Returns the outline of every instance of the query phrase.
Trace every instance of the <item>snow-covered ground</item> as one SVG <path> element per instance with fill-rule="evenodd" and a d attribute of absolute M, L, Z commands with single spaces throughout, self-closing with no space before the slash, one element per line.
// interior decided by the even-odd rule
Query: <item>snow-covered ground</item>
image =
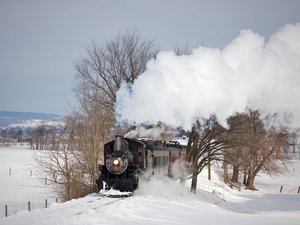
<path fill-rule="evenodd" d="M 29 149 L 29 146 L 23 146 L 8 148 L 0 148 L 0 218 L 5 216 L 5 205 L 7 205 L 9 215 L 13 215 L 20 211 L 28 210 L 28 201 L 30 201 L 32 210 L 44 207 L 46 198 L 48 202 L 55 202 L 56 198 L 52 191 L 52 189 L 49 185 L 45 185 L 45 179 L 40 175 L 37 167 L 36 167 L 33 159 L 34 151 Z"/>
<path fill-rule="evenodd" d="M 270 178 L 263 174 L 257 176 L 256 187 L 260 190 L 255 192 L 243 190 L 239 192 L 231 189 L 218 180 L 218 176 L 214 173 L 212 181 L 207 181 L 205 172 L 198 178 L 198 189 L 196 195 L 189 193 L 189 182 L 184 186 L 164 178 L 155 178 L 149 181 L 142 181 L 140 187 L 131 198 L 112 198 L 104 197 L 97 193 L 75 200 L 63 203 L 53 203 L 47 208 L 34 209 L 30 212 L 22 210 L 6 218 L 0 218 L 0 225 L 41 225 L 47 225 L 60 224 L 64 225 L 75 224 L 85 224 L 89 225 L 100 224 L 128 224 L 132 225 L 149 224 L 171 225 L 182 224 L 199 224 L 212 225 L 223 224 L 227 225 L 241 224 L 245 225 L 262 224 L 278 225 L 293 224 L 300 224 L 300 196 L 297 192 L 300 185 L 300 160 L 295 160 L 289 166 L 291 172 L 284 175 Z M 29 198 L 39 200 L 50 189 L 38 180 L 33 181 L 34 176 L 28 178 L 26 170 L 20 175 L 14 175 L 8 176 L 8 167 L 20 167 L 27 168 L 24 162 L 30 162 L 31 154 L 29 150 L 15 149 L 0 149 L 0 174 L 1 178 L 0 195 L 1 208 L 5 202 L 19 204 L 22 200 L 27 202 Z M 283 193 L 278 192 L 283 184 Z M 6 164 L 5 169 L 2 163 Z"/>

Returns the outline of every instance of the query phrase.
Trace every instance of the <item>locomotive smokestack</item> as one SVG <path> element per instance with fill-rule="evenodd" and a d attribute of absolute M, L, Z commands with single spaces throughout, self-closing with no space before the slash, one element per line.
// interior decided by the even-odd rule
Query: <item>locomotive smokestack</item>
<path fill-rule="evenodd" d="M 122 135 L 117 135 L 115 136 L 114 151 L 122 151 L 122 146 L 123 148 L 122 144 L 123 146 L 122 141 L 122 137 L 123 139 Z"/>

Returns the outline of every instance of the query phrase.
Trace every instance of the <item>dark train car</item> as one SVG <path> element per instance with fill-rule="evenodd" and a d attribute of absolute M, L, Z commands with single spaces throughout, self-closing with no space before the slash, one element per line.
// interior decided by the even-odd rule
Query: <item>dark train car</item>
<path fill-rule="evenodd" d="M 99 165 L 100 175 L 97 183 L 99 190 L 112 188 L 124 192 L 132 192 L 139 186 L 139 177 L 141 174 L 148 173 L 153 175 L 157 173 L 163 174 L 171 176 L 172 173 L 171 166 L 176 160 L 185 159 L 186 150 L 185 146 L 180 145 L 176 142 L 170 143 L 148 140 L 140 140 L 125 138 L 118 134 L 115 139 L 105 144 L 104 149 L 104 165 Z"/>

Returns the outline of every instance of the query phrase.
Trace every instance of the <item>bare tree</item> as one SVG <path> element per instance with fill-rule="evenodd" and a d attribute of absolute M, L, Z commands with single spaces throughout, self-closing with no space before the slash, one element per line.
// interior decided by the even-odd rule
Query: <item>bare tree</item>
<path fill-rule="evenodd" d="M 147 62 L 157 54 L 152 41 L 143 41 L 136 30 L 131 30 L 119 35 L 101 46 L 93 42 L 87 52 L 87 56 L 75 64 L 75 68 L 78 72 L 77 77 L 77 84 L 75 89 L 80 105 L 80 110 L 77 110 L 76 114 L 81 116 L 78 124 L 77 120 L 73 120 L 72 125 L 77 128 L 73 130 L 77 140 L 72 147 L 76 149 L 78 160 L 80 162 L 82 170 L 88 171 L 91 186 L 95 188 L 95 181 L 98 175 L 98 165 L 102 160 L 104 143 L 108 141 L 114 134 L 115 124 L 114 105 L 116 101 L 116 93 L 123 82 L 129 83 L 133 83 L 136 78 L 145 71 Z"/>
<path fill-rule="evenodd" d="M 46 126 L 42 123 L 34 129 L 32 133 L 33 143 L 34 148 L 37 149 L 44 149 L 44 147 L 46 140 Z"/>
<path fill-rule="evenodd" d="M 157 51 L 154 48 L 153 41 L 143 41 L 136 30 L 126 31 L 125 35 L 119 35 L 114 39 L 101 46 L 93 42 L 90 48 L 87 50 L 88 56 L 75 64 L 75 68 L 79 74 L 77 76 L 78 84 L 75 91 L 85 98 L 84 101 L 95 104 L 95 102 L 107 108 L 114 113 L 114 104 L 116 101 L 116 92 L 120 87 L 122 82 L 133 83 L 138 76 L 145 71 L 147 62 L 156 55 Z"/>
<path fill-rule="evenodd" d="M 95 107 L 83 113 L 76 112 L 78 113 L 74 113 L 72 117 L 70 115 L 67 119 L 73 139 L 71 149 L 76 153 L 74 156 L 78 160 L 78 165 L 85 174 L 88 179 L 85 181 L 92 191 L 96 189 L 96 184 L 95 182 L 99 175 L 98 164 L 103 161 L 103 147 L 105 143 L 111 136 L 112 128 L 114 124 L 111 118 L 111 114 L 106 110 L 102 110 Z"/>
<path fill-rule="evenodd" d="M 262 137 L 265 133 L 262 122 L 257 118 L 258 123 L 255 125 L 249 123 L 251 121 L 255 124 L 255 121 L 250 119 L 251 115 L 247 113 L 243 113 L 239 114 L 236 114 L 228 118 L 227 122 L 229 126 L 229 133 L 235 141 L 236 144 L 231 148 L 227 149 L 224 154 L 225 155 L 225 159 L 224 163 L 226 167 L 229 163 L 233 167 L 231 181 L 238 182 L 239 173 L 242 167 L 244 170 L 244 182 L 246 185 L 246 179 L 247 173 L 248 163 L 250 156 L 250 149 L 254 147 L 252 146 L 257 143 L 260 137 Z M 227 182 L 227 168 L 223 168 L 225 169 L 224 174 L 224 182 Z M 256 117 L 253 114 L 252 117 Z M 256 131 L 252 131 L 253 128 Z"/>
<path fill-rule="evenodd" d="M 48 184 L 53 184 L 55 189 L 60 197 L 64 200 L 68 200 L 84 196 L 87 192 L 88 187 L 85 184 L 85 174 L 78 166 L 78 161 L 75 154 L 71 148 L 73 139 L 69 137 L 70 134 L 67 128 L 59 134 L 54 143 L 52 139 L 51 149 L 40 151 L 35 151 L 35 160 L 36 162 L 42 170 L 42 174 L 46 177 Z"/>
<path fill-rule="evenodd" d="M 190 133 L 187 148 L 187 155 L 188 161 L 192 162 L 191 168 L 192 178 L 191 188 L 191 192 L 196 192 L 197 184 L 197 179 L 198 175 L 205 167 L 210 165 L 214 161 L 222 161 L 224 156 L 223 152 L 225 148 L 229 148 L 231 145 L 231 141 L 230 137 L 226 135 L 227 131 L 219 124 L 213 115 L 210 119 L 199 122 L 199 119 L 193 127 Z"/>
<path fill-rule="evenodd" d="M 276 152 L 287 140 L 289 136 L 289 132 L 283 129 L 282 130 L 274 132 L 269 133 L 262 138 L 258 143 L 255 149 L 251 149 L 250 156 L 250 162 L 248 166 L 248 175 L 246 184 L 246 188 L 252 190 L 256 190 L 254 183 L 255 178 L 258 173 L 262 170 L 270 175 L 278 173 L 283 172 L 280 166 L 284 159 L 283 157 L 276 156 Z"/>
<path fill-rule="evenodd" d="M 177 56 L 184 55 L 189 55 L 193 52 L 192 51 L 189 45 L 187 44 L 183 45 L 178 45 L 174 46 L 173 50 Z"/>
<path fill-rule="evenodd" d="M 116 101 L 116 92 L 121 87 L 122 82 L 133 83 L 138 76 L 145 71 L 147 62 L 157 54 L 152 41 L 143 41 L 136 30 L 131 30 L 100 46 L 96 42 L 92 42 L 91 46 L 87 51 L 87 56 L 75 63 L 75 68 L 77 72 L 76 86 L 74 90 L 77 95 L 80 107 L 66 118 L 66 127 L 65 132 L 52 140 L 51 147 L 51 151 L 45 151 L 49 156 L 37 160 L 46 173 L 50 175 L 52 181 L 60 187 L 64 187 L 63 192 L 66 200 L 72 198 L 77 197 L 83 193 L 95 190 L 96 186 L 95 182 L 99 174 L 98 165 L 103 159 L 103 146 L 114 134 L 115 124 L 114 105 Z M 76 189 L 79 190 L 77 195 Z M 47 162 L 46 158 L 50 158 Z"/>
<path fill-rule="evenodd" d="M 270 174 L 278 173 L 281 172 L 280 165 L 284 161 L 284 157 L 279 154 L 281 148 L 288 143 L 290 135 L 288 131 L 283 128 L 278 130 L 274 129 L 268 130 L 262 120 L 258 111 L 249 110 L 247 113 L 237 114 L 228 119 L 228 123 L 230 127 L 229 133 L 233 138 L 235 145 L 224 153 L 226 159 L 226 163 L 231 164 L 233 169 L 231 181 L 237 182 L 240 170 L 244 171 L 244 179 L 243 183 L 245 184 L 247 189 L 256 190 L 254 183 L 255 177 L 260 171 L 264 171 Z"/>
<path fill-rule="evenodd" d="M 191 176 L 192 178 L 191 191 L 196 192 L 198 174 L 206 167 L 210 167 L 211 162 L 216 161 L 223 161 L 224 175 L 224 182 L 227 182 L 227 176 L 228 164 L 232 165 L 232 176 L 231 180 L 237 182 L 240 170 L 244 171 L 246 189 L 255 190 L 254 181 L 256 176 L 259 172 L 263 171 L 269 174 L 273 174 L 283 172 L 284 168 L 284 163 L 285 157 L 278 153 L 283 146 L 287 145 L 291 136 L 287 129 L 266 129 L 258 111 L 249 110 L 247 113 L 237 114 L 228 119 L 229 129 L 226 129 L 219 125 L 214 116 L 207 120 L 197 121 L 189 135 L 187 150 L 188 161 L 192 162 L 191 167 Z"/>

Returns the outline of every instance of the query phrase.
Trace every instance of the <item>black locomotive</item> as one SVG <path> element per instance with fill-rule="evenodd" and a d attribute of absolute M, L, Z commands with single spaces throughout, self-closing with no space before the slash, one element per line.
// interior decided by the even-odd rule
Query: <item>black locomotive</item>
<path fill-rule="evenodd" d="M 149 172 L 150 174 L 161 173 L 171 176 L 172 173 L 171 168 L 172 163 L 179 159 L 185 159 L 186 155 L 186 147 L 176 142 L 172 142 L 168 143 L 159 141 L 141 140 L 126 138 L 120 135 L 116 135 L 114 140 L 109 142 L 104 145 L 104 165 L 100 165 L 99 168 L 100 174 L 97 183 L 99 190 L 105 189 L 107 190 L 112 188 L 124 192 L 132 192 L 139 186 L 139 175 Z"/>

